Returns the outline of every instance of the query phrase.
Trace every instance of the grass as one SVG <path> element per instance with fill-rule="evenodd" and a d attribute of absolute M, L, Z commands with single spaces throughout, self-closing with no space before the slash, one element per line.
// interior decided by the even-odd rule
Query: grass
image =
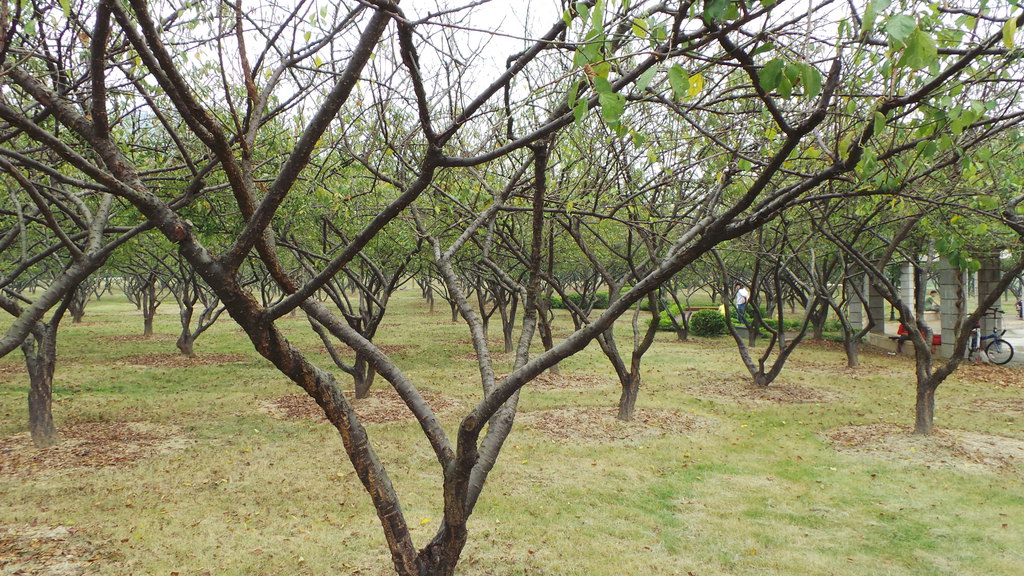
<path fill-rule="evenodd" d="M 798 350 L 776 388 L 811 395 L 812 402 L 779 402 L 745 387 L 746 374 L 729 339 L 679 343 L 665 332 L 646 358 L 639 422 L 628 426 L 580 421 L 566 419 L 561 437 L 531 422 L 612 412 L 618 388 L 596 345 L 562 364 L 565 387 L 530 385 L 523 391 L 520 419 L 472 517 L 460 573 L 504 575 L 806 575 L 1012 575 L 1024 561 L 1024 466 L 1014 450 L 1024 445 L 1020 411 L 984 409 L 1019 402 L 1024 376 L 1011 368 L 996 385 L 964 373 L 939 388 L 937 424 L 948 442 L 959 433 L 980 435 L 1007 448 L 1002 452 L 940 451 L 934 439 L 875 440 L 850 450 L 829 438 L 835 430 L 911 424 L 913 414 L 910 360 L 865 353 L 862 370 L 848 371 L 839 347 L 806 347 Z M 176 366 L 153 361 L 173 356 L 177 317 L 171 301 L 161 308 L 154 340 L 131 338 L 143 328 L 140 315 L 123 300 L 109 296 L 88 306 L 86 323 L 62 327 L 53 414 L 61 430 L 87 423 L 147 422 L 167 441 L 140 457 L 106 466 L 88 466 L 87 450 L 76 465 L 24 467 L 0 475 L 0 573 L 77 574 L 388 574 L 390 563 L 375 513 L 349 465 L 336 432 L 323 422 L 274 416 L 266 404 L 299 392 L 253 352 L 244 336 L 226 318 L 196 343 L 200 359 L 223 355 L 225 363 Z M 440 415 L 449 434 L 480 392 L 466 331 L 449 321 L 446 309 L 429 316 L 413 291 L 400 292 L 378 342 L 394 349 L 402 367 L 421 388 L 464 408 Z M 399 493 L 418 545 L 427 542 L 438 526 L 441 497 L 436 462 L 413 421 L 388 421 L 366 425 Z M 0 465 L 33 452 L 24 446 L 26 381 L 17 352 L 0 361 Z M 327 365 L 317 341 L 299 317 L 283 319 L 289 337 Z M 644 414 L 675 420 L 643 423 Z M 695 426 L 672 428 L 685 419 Z"/>

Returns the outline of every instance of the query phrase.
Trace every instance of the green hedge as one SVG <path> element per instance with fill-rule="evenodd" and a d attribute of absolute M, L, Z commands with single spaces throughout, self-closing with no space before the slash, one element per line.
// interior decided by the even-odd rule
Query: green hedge
<path fill-rule="evenodd" d="M 697 336 L 704 337 L 710 337 L 722 335 L 727 331 L 725 316 L 716 310 L 697 310 L 690 318 L 689 325 L 691 333 Z"/>
<path fill-rule="evenodd" d="M 607 292 L 597 292 L 591 299 L 585 301 L 582 295 L 578 294 L 571 294 L 567 295 L 568 300 L 580 308 L 585 309 L 589 307 L 597 309 L 604 309 L 608 307 L 609 300 L 609 296 Z M 550 305 L 552 309 L 565 309 L 567 308 L 560 296 L 556 294 L 552 294 L 550 300 Z M 594 305 L 590 306 L 591 302 Z"/>

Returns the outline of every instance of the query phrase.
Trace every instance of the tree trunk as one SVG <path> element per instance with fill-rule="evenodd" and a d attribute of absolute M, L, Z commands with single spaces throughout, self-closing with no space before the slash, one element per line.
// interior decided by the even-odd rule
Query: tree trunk
<path fill-rule="evenodd" d="M 859 342 L 851 338 L 844 341 L 844 348 L 847 358 L 848 368 L 857 368 L 859 365 Z"/>
<path fill-rule="evenodd" d="M 30 381 L 30 391 L 28 400 L 30 433 L 35 447 L 44 448 L 57 444 L 58 440 L 52 417 L 52 391 L 53 377 L 56 360 L 56 330 L 48 326 L 40 328 L 41 340 L 32 333 L 27 337 L 22 346 Z"/>
<path fill-rule="evenodd" d="M 449 301 L 449 305 L 451 310 L 451 321 L 454 323 L 458 322 L 459 318 L 459 314 L 457 308 L 457 304 L 453 301 Z"/>
<path fill-rule="evenodd" d="M 364 355 L 357 354 L 355 360 L 353 377 L 355 392 L 355 398 L 360 399 L 364 399 L 370 397 L 370 392 L 376 373 Z"/>
<path fill-rule="evenodd" d="M 931 435 L 934 430 L 935 388 L 928 383 L 922 382 L 918 382 L 915 411 L 915 423 L 914 434 L 927 435 Z"/>
<path fill-rule="evenodd" d="M 194 349 L 194 345 L 195 337 L 187 330 L 183 330 L 176 342 L 176 345 L 181 354 L 190 358 L 195 356 Z"/>
<path fill-rule="evenodd" d="M 152 310 L 144 314 L 144 329 L 143 336 L 147 338 L 153 336 L 154 332 L 153 325 L 154 324 L 155 310 Z"/>
<path fill-rule="evenodd" d="M 641 375 L 639 371 L 633 371 L 629 376 L 626 382 L 622 383 L 622 391 L 619 402 L 617 418 L 623 421 L 632 421 L 635 413 L 635 409 L 641 382 Z"/>
<path fill-rule="evenodd" d="M 538 330 L 544 351 L 550 350 L 554 346 L 553 339 L 553 335 L 551 325 L 551 320 L 547 306 L 542 305 L 538 311 Z M 559 364 L 554 364 L 548 371 L 552 374 L 560 374 Z"/>
<path fill-rule="evenodd" d="M 418 554 L 420 570 L 418 576 L 454 576 L 456 567 L 466 542 L 468 533 L 464 525 L 453 527 L 457 534 L 453 535 L 448 528 L 443 528 L 426 547 L 421 550 Z"/>
<path fill-rule="evenodd" d="M 828 319 L 828 315 L 829 309 L 826 301 L 816 306 L 812 307 L 811 311 L 812 319 L 811 321 L 812 331 L 811 339 L 819 341 L 824 339 L 825 325 Z"/>

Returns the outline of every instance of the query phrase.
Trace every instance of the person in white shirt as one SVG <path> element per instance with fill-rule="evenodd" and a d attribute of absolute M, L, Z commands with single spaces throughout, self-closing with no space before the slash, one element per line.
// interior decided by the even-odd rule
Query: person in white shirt
<path fill-rule="evenodd" d="M 741 283 L 736 283 L 735 298 L 734 302 L 737 311 L 737 315 L 741 325 L 746 326 L 746 309 L 749 298 L 749 292 Z"/>

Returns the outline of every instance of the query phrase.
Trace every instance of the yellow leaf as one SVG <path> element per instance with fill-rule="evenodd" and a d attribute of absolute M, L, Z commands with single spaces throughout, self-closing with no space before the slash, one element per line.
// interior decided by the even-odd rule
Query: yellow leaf
<path fill-rule="evenodd" d="M 689 77 L 689 81 L 688 96 L 692 98 L 698 94 L 703 90 L 704 84 L 704 80 L 702 74 L 698 73 Z"/>
<path fill-rule="evenodd" d="M 429 518 L 423 518 L 420 522 L 420 526 L 425 525 L 431 522 L 431 519 Z"/>

